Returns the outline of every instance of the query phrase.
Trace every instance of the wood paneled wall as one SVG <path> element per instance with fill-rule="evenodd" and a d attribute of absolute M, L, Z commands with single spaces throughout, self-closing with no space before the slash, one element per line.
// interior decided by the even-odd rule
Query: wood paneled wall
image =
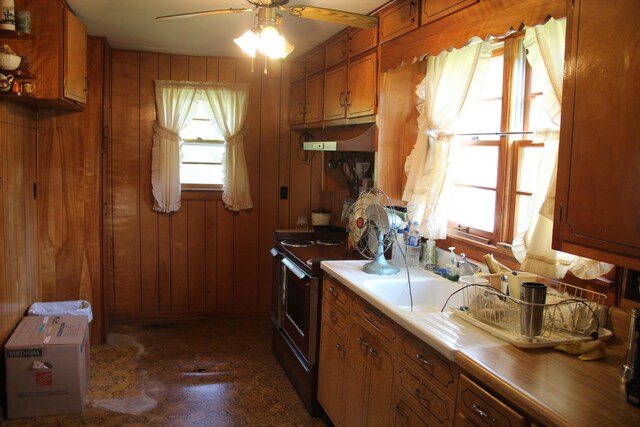
<path fill-rule="evenodd" d="M 282 71 L 280 62 L 269 62 L 267 75 L 259 65 L 253 73 L 250 59 L 199 57 L 115 50 L 112 57 L 112 83 L 109 89 L 112 100 L 110 132 L 105 179 L 108 210 L 104 228 L 106 242 L 113 254 L 105 254 L 105 290 L 111 317 L 118 319 L 189 317 L 207 315 L 231 315 L 267 313 L 270 305 L 271 265 L 270 249 L 273 230 L 279 226 L 278 192 L 281 161 L 287 163 L 288 157 L 280 147 L 288 147 L 287 130 L 280 125 L 287 121 L 281 114 Z M 248 118 L 249 128 L 244 142 L 254 209 L 233 214 L 223 207 L 220 192 L 183 192 L 182 208 L 177 213 L 160 214 L 153 211 L 150 179 L 152 135 L 152 124 L 155 118 L 153 79 L 234 82 L 247 82 L 251 85 Z"/>
<path fill-rule="evenodd" d="M 36 139 L 37 131 L 36 112 L 29 108 L 17 106 L 0 101 L 0 344 L 4 345 L 15 327 L 26 313 L 30 304 L 40 298 L 37 269 L 36 202 L 33 196 L 33 185 L 36 181 Z M 4 372 L 3 364 L 0 372 Z"/>
<path fill-rule="evenodd" d="M 88 102 L 84 111 L 72 112 L 57 110 L 40 109 L 38 115 L 38 199 L 38 227 L 39 271 L 42 301 L 88 300 L 91 304 L 94 317 L 91 326 L 92 343 L 98 343 L 105 338 L 101 270 L 101 224 L 102 220 L 101 191 L 102 121 L 105 39 L 91 36 L 88 41 Z"/>

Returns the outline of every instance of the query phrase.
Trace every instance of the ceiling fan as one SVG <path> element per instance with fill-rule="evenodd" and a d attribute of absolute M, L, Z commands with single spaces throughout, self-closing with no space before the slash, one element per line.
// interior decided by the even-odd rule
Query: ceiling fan
<path fill-rule="evenodd" d="M 279 30 L 282 18 L 278 11 L 286 12 L 296 17 L 336 23 L 361 28 L 375 28 L 378 24 L 378 17 L 331 9 L 301 5 L 295 6 L 285 6 L 290 0 L 245 0 L 255 7 L 243 8 L 232 8 L 202 11 L 160 16 L 155 18 L 159 20 L 165 20 L 187 18 L 206 15 L 214 15 L 230 13 L 240 13 L 257 11 L 258 26 L 247 31 L 240 37 L 233 40 L 250 56 L 255 57 L 255 52 L 258 51 L 273 59 L 283 58 L 293 51 L 293 47 L 281 34 Z"/>

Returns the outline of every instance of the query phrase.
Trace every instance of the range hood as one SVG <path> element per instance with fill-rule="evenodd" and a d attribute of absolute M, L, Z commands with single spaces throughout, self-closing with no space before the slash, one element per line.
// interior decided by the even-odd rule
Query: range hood
<path fill-rule="evenodd" d="M 375 152 L 377 133 L 377 129 L 374 123 L 363 124 L 333 127 L 311 132 L 307 134 L 308 139 L 303 145 L 304 150 L 311 151 L 341 151 L 364 152 Z"/>

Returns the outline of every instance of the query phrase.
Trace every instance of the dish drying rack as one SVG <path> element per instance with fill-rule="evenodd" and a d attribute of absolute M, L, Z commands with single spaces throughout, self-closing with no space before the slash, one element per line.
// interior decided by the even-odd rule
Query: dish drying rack
<path fill-rule="evenodd" d="M 487 285 L 471 285 L 462 289 L 464 306 L 452 311 L 456 316 L 518 347 L 525 348 L 549 347 L 572 342 L 591 340 L 591 334 L 600 325 L 604 324 L 605 306 L 606 295 L 566 284 L 547 284 L 546 302 L 543 306 L 543 318 L 541 334 L 534 337 L 522 335 L 520 329 L 520 311 L 525 305 L 540 306 L 541 304 L 528 303 L 508 296 Z M 601 326 L 598 331 L 599 339 L 608 339 L 613 333 Z"/>

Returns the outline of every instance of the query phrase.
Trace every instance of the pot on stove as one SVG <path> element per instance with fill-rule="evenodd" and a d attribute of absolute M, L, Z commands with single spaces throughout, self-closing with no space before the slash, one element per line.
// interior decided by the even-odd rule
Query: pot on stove
<path fill-rule="evenodd" d="M 322 226 L 329 225 L 330 221 L 330 217 L 331 213 L 326 211 L 322 208 L 317 211 L 315 211 L 311 213 L 312 225 L 315 226 Z"/>

